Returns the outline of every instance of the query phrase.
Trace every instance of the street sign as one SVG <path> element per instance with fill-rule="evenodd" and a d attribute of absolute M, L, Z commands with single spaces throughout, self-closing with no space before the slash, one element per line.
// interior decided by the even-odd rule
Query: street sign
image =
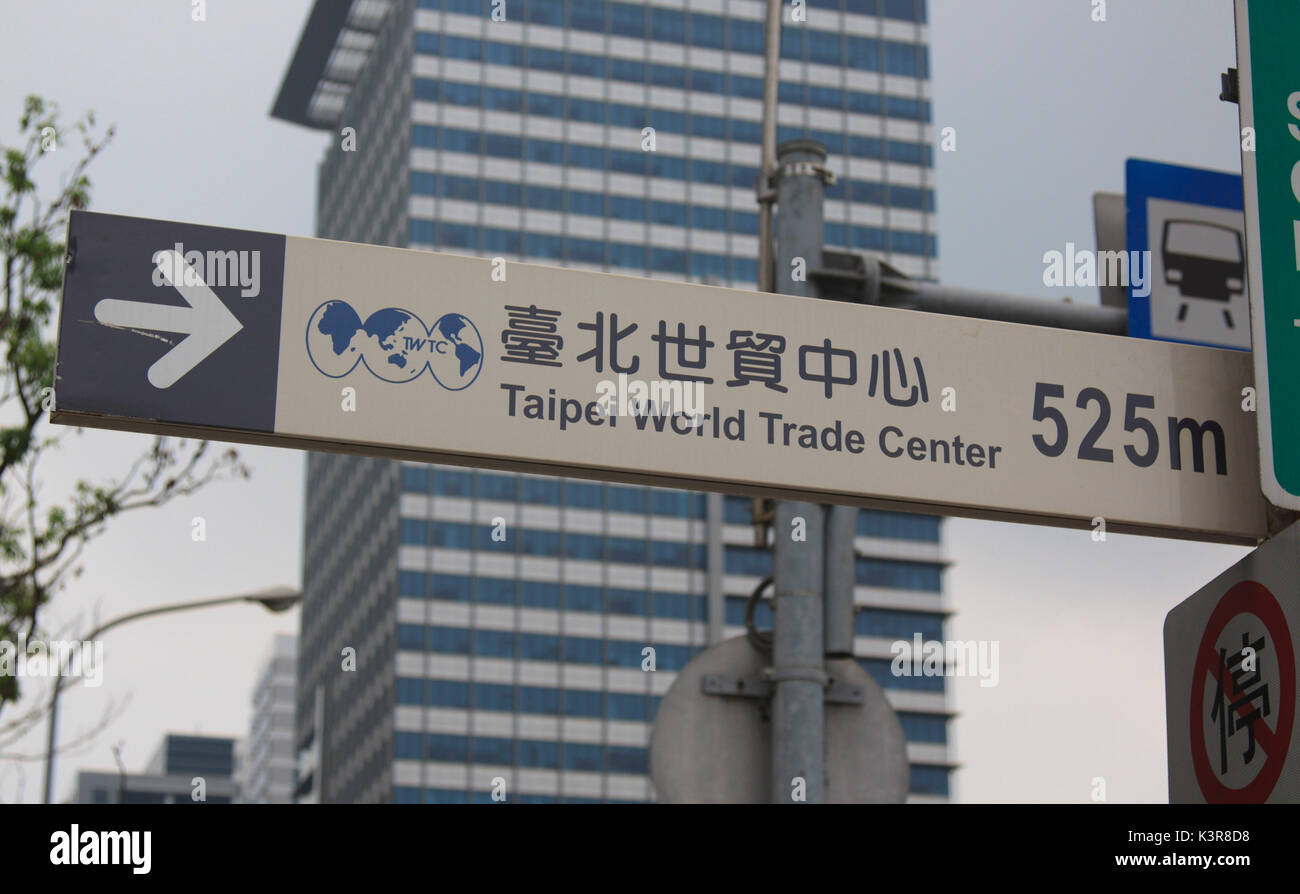
<path fill-rule="evenodd" d="M 1236 0 L 1236 18 L 1246 233 L 1261 463 L 1261 483 L 1265 494 L 1274 505 L 1300 511 L 1300 56 L 1295 52 L 1294 38 L 1300 31 L 1300 6 L 1290 0 Z"/>
<path fill-rule="evenodd" d="M 493 260 L 81 213 L 70 224 L 71 251 L 60 322 L 54 422 L 401 457 L 416 460 L 1089 528 L 1101 517 L 1107 529 L 1254 544 L 1266 535 L 1266 507 L 1259 493 L 1254 422 L 1240 404 L 1251 379 L 1248 355 L 1150 341 Z"/>
<path fill-rule="evenodd" d="M 742 636 L 719 643 L 696 656 L 680 672 L 660 704 L 653 727 L 649 751 L 650 774 L 658 800 L 667 803 L 772 803 L 771 727 L 767 717 L 764 670 L 772 663 Z M 828 700 L 825 706 L 825 803 L 902 803 L 910 785 L 906 744 L 900 721 L 879 686 L 853 659 L 827 659 L 826 672 L 832 679 L 831 692 L 846 692 L 859 702 Z"/>
<path fill-rule="evenodd" d="M 1176 803 L 1294 803 L 1300 800 L 1300 734 L 1296 729 L 1297 673 L 1296 656 L 1300 629 L 1300 526 L 1298 522 L 1277 535 L 1169 612 L 1164 625 L 1167 730 L 1170 801 Z"/>
<path fill-rule="evenodd" d="M 1241 180 L 1237 175 L 1129 158 L 1126 164 L 1126 229 L 1130 272 L 1136 257 L 1145 276 L 1129 276 L 1130 336 L 1245 350 L 1251 349 Z"/>

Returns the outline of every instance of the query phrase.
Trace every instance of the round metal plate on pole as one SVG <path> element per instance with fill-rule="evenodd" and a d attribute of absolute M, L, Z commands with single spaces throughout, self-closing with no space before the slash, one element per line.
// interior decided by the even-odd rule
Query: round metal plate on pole
<path fill-rule="evenodd" d="M 658 800 L 665 803 L 771 803 L 771 734 L 768 714 L 770 685 L 764 676 L 770 660 L 742 636 L 721 642 L 696 656 L 680 673 L 662 701 L 652 730 L 649 759 L 650 773 Z M 832 680 L 825 708 L 825 802 L 830 803 L 903 803 L 909 786 L 905 739 L 900 723 L 882 690 L 853 659 L 828 659 L 825 669 Z"/>

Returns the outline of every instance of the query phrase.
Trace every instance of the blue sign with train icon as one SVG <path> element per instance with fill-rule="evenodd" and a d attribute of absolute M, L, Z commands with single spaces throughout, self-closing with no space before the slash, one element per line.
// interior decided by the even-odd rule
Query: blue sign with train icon
<path fill-rule="evenodd" d="M 1129 290 L 1129 336 L 1241 350 L 1251 350 L 1249 298 L 1246 280 L 1242 176 L 1235 174 L 1134 159 L 1126 161 L 1126 240 L 1130 256 L 1148 258 L 1148 287 L 1145 294 L 1135 286 Z"/>

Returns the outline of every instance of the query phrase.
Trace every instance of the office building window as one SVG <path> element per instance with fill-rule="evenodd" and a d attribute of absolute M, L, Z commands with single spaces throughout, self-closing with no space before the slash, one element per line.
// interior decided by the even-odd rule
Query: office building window
<path fill-rule="evenodd" d="M 941 579 L 942 567 L 937 564 L 905 561 L 892 559 L 880 559 L 857 556 L 855 560 L 856 577 L 857 583 L 870 586 L 925 591 L 939 591 L 941 587 Z"/>
<path fill-rule="evenodd" d="M 591 586 L 568 584 L 564 587 L 565 609 L 573 611 L 601 612 L 603 598 L 601 587 Z"/>
<path fill-rule="evenodd" d="M 396 758 L 418 760 L 421 758 L 420 733 L 397 731 L 394 735 L 394 750 Z"/>
<path fill-rule="evenodd" d="M 402 544 L 424 546 L 429 544 L 429 521 L 422 519 L 403 518 L 400 522 L 400 539 Z"/>
<path fill-rule="evenodd" d="M 943 640 L 943 616 L 935 614 L 869 607 L 859 607 L 855 616 L 855 631 L 857 635 L 865 636 L 884 637 L 911 641 L 914 635 L 918 633 L 926 640 Z"/>
<path fill-rule="evenodd" d="M 431 593 L 433 599 L 469 602 L 470 584 L 470 579 L 464 575 L 441 574 L 433 574 Z"/>
<path fill-rule="evenodd" d="M 926 692 L 942 692 L 944 688 L 944 676 L 936 676 L 893 674 L 892 659 L 857 658 L 858 662 L 882 688 Z M 903 670 L 910 670 L 910 666 L 904 666 Z"/>
<path fill-rule="evenodd" d="M 431 470 L 427 467 L 417 466 L 404 466 L 402 468 L 402 490 L 410 492 L 427 492 L 429 488 L 430 474 Z"/>
<path fill-rule="evenodd" d="M 912 765 L 910 768 L 909 793 L 948 796 L 949 792 L 949 768 L 938 766 Z"/>
<path fill-rule="evenodd" d="M 899 718 L 903 727 L 906 738 L 910 741 L 923 742 L 937 744 L 947 744 L 947 718 L 941 715 L 906 712 L 899 712 Z"/>
<path fill-rule="evenodd" d="M 427 575 L 422 572 L 409 571 L 401 570 L 398 576 L 399 587 L 398 592 L 400 596 L 424 598 L 427 594 Z"/>
<path fill-rule="evenodd" d="M 509 712 L 515 710 L 515 690 L 513 685 L 478 682 L 472 688 L 475 708 L 479 710 Z"/>
<path fill-rule="evenodd" d="M 472 491 L 472 474 L 464 471 L 445 469 L 440 468 L 436 470 L 434 492 L 439 495 L 469 497 Z"/>

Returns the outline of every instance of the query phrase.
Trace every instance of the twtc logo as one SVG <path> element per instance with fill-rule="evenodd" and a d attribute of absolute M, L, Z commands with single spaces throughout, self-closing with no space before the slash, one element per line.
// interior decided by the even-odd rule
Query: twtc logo
<path fill-rule="evenodd" d="M 306 342 L 310 359 L 321 373 L 336 378 L 346 376 L 360 363 L 383 381 L 402 383 L 415 379 L 428 367 L 436 381 L 444 388 L 454 391 L 464 390 L 475 381 L 482 367 L 483 345 L 479 331 L 467 317 L 456 313 L 446 313 L 428 328 L 414 312 L 396 308 L 384 308 L 369 315 L 363 323 L 358 313 L 345 301 L 331 299 L 316 309 L 307 325 Z"/>

